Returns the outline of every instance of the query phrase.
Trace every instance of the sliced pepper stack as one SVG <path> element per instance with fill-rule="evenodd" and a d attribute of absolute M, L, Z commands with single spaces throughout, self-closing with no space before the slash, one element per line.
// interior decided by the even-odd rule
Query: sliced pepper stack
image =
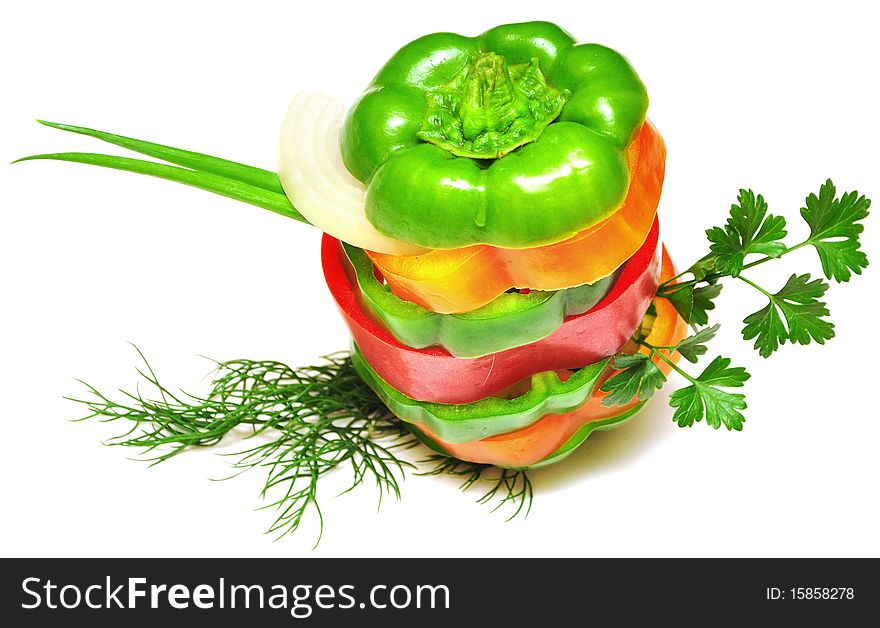
<path fill-rule="evenodd" d="M 664 173 L 665 146 L 657 130 L 646 120 L 647 94 L 635 71 L 619 53 L 595 44 L 577 45 L 569 34 L 549 22 L 503 25 L 471 38 L 443 32 L 414 40 L 391 58 L 341 122 L 338 156 L 355 182 L 349 190 L 362 189 L 363 216 L 352 219 L 350 203 L 346 230 L 324 234 L 321 258 L 327 282 L 353 338 L 353 360 L 358 373 L 392 411 L 433 450 L 465 460 L 517 468 L 540 466 L 564 458 L 593 432 L 620 425 L 641 408 L 641 402 L 612 408 L 603 407 L 599 386 L 614 373 L 611 356 L 635 348 L 632 338 L 638 333 L 658 345 L 672 345 L 686 333 L 684 323 L 665 301 L 652 302 L 661 276 L 673 277 L 674 269 L 659 240 L 657 211 Z M 352 234 L 351 224 L 370 225 L 363 240 Z M 357 247 L 360 242 L 382 242 L 382 252 Z"/>

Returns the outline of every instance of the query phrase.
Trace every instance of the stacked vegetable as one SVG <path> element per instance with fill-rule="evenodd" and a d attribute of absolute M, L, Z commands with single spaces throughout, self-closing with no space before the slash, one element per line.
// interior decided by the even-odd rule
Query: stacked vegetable
<path fill-rule="evenodd" d="M 351 488 L 374 481 L 381 494 L 399 495 L 398 474 L 412 465 L 394 453 L 420 440 L 436 451 L 427 474 L 457 476 L 465 489 L 485 479 L 491 486 L 479 501 L 514 505 L 513 516 L 529 510 L 533 493 L 527 469 L 562 459 L 594 431 L 619 426 L 643 406 L 674 372 L 686 382 L 669 396 L 675 424 L 741 431 L 745 422 L 747 371 L 719 354 L 696 376 L 678 364 L 678 357 L 697 364 L 720 328 L 709 322 L 724 284 L 735 281 L 760 295 L 764 306 L 742 318 L 741 334 L 766 359 L 786 344 L 823 344 L 836 335 L 825 300 L 828 282 L 807 272 L 793 273 L 775 293 L 755 281 L 752 272 L 801 248 L 815 248 L 825 279 L 845 284 L 869 265 L 860 241 L 871 200 L 855 191 L 839 193 L 830 178 L 799 209 L 809 233 L 792 245 L 786 242 L 789 225 L 753 190 L 742 188 L 724 224 L 705 230 L 709 253 L 677 274 L 659 240 L 657 212 L 665 165 L 664 141 L 646 118 L 647 95 L 636 73 L 620 54 L 596 44 L 579 45 L 555 24 L 536 22 L 496 27 L 473 39 L 443 32 L 421 38 L 399 50 L 350 110 L 322 95 L 297 96 L 283 125 L 279 173 L 200 153 L 82 127 L 43 121 L 47 126 L 99 139 L 159 161 L 80 151 L 34 155 L 18 161 L 50 159 L 88 164 L 169 179 L 263 208 L 323 229 L 322 261 L 327 281 L 354 339 L 351 355 L 328 356 L 325 364 L 295 369 L 275 360 L 236 359 L 220 363 L 206 396 L 176 395 L 160 383 L 146 360 L 141 374 L 157 393 L 155 399 L 134 391 L 117 402 L 89 385 L 86 416 L 132 424 L 110 444 L 142 448 L 158 463 L 193 447 L 215 446 L 241 427 L 271 438 L 235 453 L 234 468 L 266 470 L 264 496 L 277 489 L 277 518 L 269 530 L 283 535 L 296 530 L 310 507 L 319 515 L 318 480 L 344 464 L 351 469 Z M 483 474 L 493 465 L 501 467 L 493 478 Z"/>
<path fill-rule="evenodd" d="M 648 100 L 644 86 L 626 58 L 598 44 L 579 44 L 561 28 L 543 21 L 499 26 L 473 38 L 449 33 L 426 35 L 401 48 L 384 66 L 350 110 L 322 95 L 298 96 L 291 105 L 282 132 L 278 177 L 291 201 L 307 220 L 325 230 L 321 256 L 327 283 L 352 334 L 354 368 L 380 398 L 428 447 L 463 460 L 521 469 L 561 460 L 594 431 L 619 426 L 645 404 L 637 397 L 622 405 L 605 404 L 601 385 L 615 373 L 612 355 L 637 352 L 642 346 L 676 346 L 687 328 L 669 301 L 653 300 L 659 284 L 676 274 L 659 240 L 657 211 L 664 175 L 665 145 L 646 115 Z M 652 355 L 664 374 L 672 366 Z"/>

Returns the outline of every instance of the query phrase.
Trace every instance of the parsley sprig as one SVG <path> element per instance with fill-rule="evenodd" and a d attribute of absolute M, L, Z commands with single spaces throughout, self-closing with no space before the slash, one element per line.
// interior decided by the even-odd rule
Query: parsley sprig
<path fill-rule="evenodd" d="M 833 325 L 826 320 L 828 311 L 821 299 L 829 285 L 820 278 L 814 280 L 810 274 L 793 275 L 779 291 L 771 293 L 741 273 L 809 245 L 816 249 L 825 278 L 841 283 L 850 281 L 853 274 L 859 275 L 868 264 L 867 256 L 860 248 L 860 237 L 871 200 L 855 192 L 848 192 L 837 198 L 834 183 L 829 179 L 820 187 L 819 194 L 810 194 L 799 212 L 811 230 L 807 239 L 789 247 L 782 240 L 787 235 L 785 218 L 767 213 L 768 207 L 763 197 L 750 190 L 741 190 L 736 204 L 732 205 L 726 225 L 706 230 L 711 252 L 678 276 L 660 286 L 658 296 L 667 298 L 686 321 L 693 326 L 706 325 L 722 286 L 719 282 L 728 277 L 738 279 L 764 295 L 769 300 L 766 307 L 746 317 L 743 335 L 746 340 L 755 339 L 755 348 L 766 358 L 786 342 L 807 344 L 813 341 L 821 343 L 833 337 Z M 756 254 L 762 256 L 747 263 L 747 256 Z M 687 274 L 692 277 L 684 282 L 678 280 Z"/>
<path fill-rule="evenodd" d="M 824 300 L 829 284 L 821 277 L 813 278 L 810 273 L 792 274 L 781 288 L 772 293 L 742 273 L 804 247 L 812 246 L 816 250 L 825 278 L 842 284 L 861 272 L 869 263 L 860 246 L 860 238 L 871 201 L 856 192 L 847 192 L 838 197 L 833 182 L 829 179 L 821 186 L 818 194 L 810 194 L 799 212 L 811 231 L 807 238 L 792 246 L 786 246 L 787 225 L 784 217 L 769 213 L 765 199 L 751 190 L 741 190 L 725 224 L 706 230 L 711 252 L 681 273 L 660 285 L 656 296 L 668 300 L 695 332 L 674 346 L 654 346 L 640 339 L 641 353 L 617 356 L 613 363 L 620 371 L 603 384 L 605 406 L 621 405 L 650 398 L 667 380 L 658 365 L 663 362 L 686 379 L 690 385 L 673 392 L 668 403 L 675 409 L 673 420 L 684 428 L 703 420 L 716 429 L 723 425 L 729 430 L 741 430 L 745 419 L 741 412 L 746 408 L 745 395 L 728 390 L 741 387 L 750 376 L 743 367 L 732 367 L 730 358 L 718 356 L 695 378 L 673 361 L 675 353 L 693 363 L 708 351 L 707 343 L 716 335 L 720 325 L 707 326 L 724 279 L 736 279 L 754 289 L 767 300 L 766 305 L 743 318 L 742 338 L 754 341 L 754 347 L 763 358 L 769 357 L 785 343 L 806 345 L 813 342 L 821 344 L 834 337 L 834 325 L 828 319 L 829 311 Z"/>
<path fill-rule="evenodd" d="M 668 381 L 657 363 L 663 361 L 688 381 L 689 385 L 672 393 L 669 403 L 675 410 L 672 420 L 682 427 L 688 427 L 705 419 L 706 423 L 716 429 L 723 425 L 729 430 L 741 430 L 745 419 L 740 411 L 746 408 L 744 394 L 730 392 L 724 389 L 741 387 L 750 376 L 743 367 L 730 367 L 730 359 L 717 356 L 699 376 L 694 377 L 677 365 L 671 356 L 676 352 L 690 362 L 696 363 L 699 357 L 708 351 L 706 344 L 714 337 L 720 326 L 716 324 L 702 329 L 672 346 L 656 346 L 642 340 L 640 345 L 648 351 L 617 356 L 612 365 L 621 370 L 603 384 L 602 391 L 609 393 L 603 399 L 604 406 L 624 405 L 635 399 L 643 401 L 649 398 Z"/>

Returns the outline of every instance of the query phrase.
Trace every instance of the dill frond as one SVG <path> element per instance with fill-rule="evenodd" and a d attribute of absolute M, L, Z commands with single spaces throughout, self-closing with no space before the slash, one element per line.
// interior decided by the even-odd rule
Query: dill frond
<path fill-rule="evenodd" d="M 434 464 L 433 468 L 423 472 L 419 475 L 447 475 L 461 479 L 460 490 L 467 491 L 480 482 L 488 486 L 487 491 L 477 499 L 477 503 L 490 504 L 497 498 L 498 502 L 492 509 L 492 513 L 507 505 L 513 510 L 506 521 L 510 521 L 522 514 L 525 518 L 529 514 L 533 500 L 533 487 L 525 469 L 498 468 L 492 465 L 469 462 L 433 453 L 424 462 Z"/>
<path fill-rule="evenodd" d="M 318 499 L 318 480 L 337 468 L 347 465 L 352 475 L 346 493 L 366 483 L 377 487 L 379 504 L 385 494 L 400 498 L 400 484 L 405 470 L 417 467 L 396 454 L 419 443 L 358 376 L 347 352 L 325 356 L 322 364 L 294 369 L 280 362 L 242 359 L 216 363 L 209 392 L 204 397 L 184 392 L 175 393 L 162 384 L 142 352 L 135 347 L 144 364 L 137 372 L 150 385 L 150 393 L 120 391 L 121 401 L 113 400 L 85 382 L 89 399 L 67 398 L 86 407 L 89 414 L 77 420 L 121 421 L 130 423 L 128 431 L 108 440 L 105 444 L 143 449 L 144 460 L 156 465 L 194 447 L 209 447 L 237 437 L 245 429 L 244 441 L 254 445 L 223 455 L 230 458 L 235 475 L 258 468 L 267 473 L 261 496 L 277 516 L 267 531 L 279 538 L 296 531 L 310 510 L 318 517 L 321 538 L 323 518 Z M 518 506 L 509 520 L 531 506 L 532 488 L 525 471 L 496 469 L 497 474 L 488 473 L 489 467 L 437 455 L 426 460 L 436 465 L 423 475 L 451 475 L 465 478 L 462 488 L 466 489 L 483 480 L 493 484 L 478 501 L 485 504 L 500 498 L 493 511 L 510 502 Z"/>

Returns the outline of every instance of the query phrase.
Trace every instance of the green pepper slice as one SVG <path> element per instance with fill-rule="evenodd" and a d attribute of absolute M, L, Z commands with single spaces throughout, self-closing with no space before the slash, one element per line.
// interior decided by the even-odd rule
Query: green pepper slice
<path fill-rule="evenodd" d="M 455 314 L 440 314 L 398 297 L 376 277 L 373 263 L 362 249 L 343 243 L 342 246 L 360 288 L 360 300 L 372 317 L 382 324 L 399 342 L 416 349 L 440 345 L 455 357 L 478 357 L 529 344 L 549 336 L 562 324 L 566 317 L 581 314 L 590 310 L 608 294 L 617 278 L 617 272 L 594 283 L 556 291 L 506 292 L 488 304 L 470 312 Z"/>
<path fill-rule="evenodd" d="M 628 422 L 644 409 L 647 402 L 643 401 L 619 414 L 600 421 L 591 421 L 585 424 L 580 428 L 558 449 L 544 458 L 530 465 L 511 467 L 506 468 L 527 470 L 540 468 L 563 460 L 573 453 L 593 432 L 607 431 L 623 425 Z M 443 447 L 413 424 L 404 423 L 408 430 L 424 445 L 435 452 L 445 456 L 452 456 Z"/>
<path fill-rule="evenodd" d="M 561 461 L 574 452 L 592 433 L 614 429 L 628 422 L 645 407 L 647 401 L 643 401 L 635 406 L 624 411 L 619 414 L 600 421 L 592 421 L 585 424 L 557 450 L 545 458 L 527 467 L 531 469 L 538 468 Z"/>
<path fill-rule="evenodd" d="M 605 359 L 578 370 L 562 382 L 554 370 L 531 375 L 528 392 L 510 399 L 492 396 L 474 402 L 462 404 L 445 404 L 417 401 L 401 393 L 382 379 L 364 359 L 357 345 L 352 343 L 352 361 L 357 372 L 393 414 L 405 422 L 425 425 L 440 439 L 449 443 L 469 442 L 525 428 L 548 414 L 560 414 L 574 410 L 590 398 L 609 360 Z"/>
<path fill-rule="evenodd" d="M 381 233 L 412 244 L 432 248 L 457 248 L 478 243 L 508 248 L 526 248 L 558 242 L 606 218 L 622 204 L 631 179 L 625 150 L 645 120 L 648 103 L 645 87 L 624 56 L 599 44 L 576 44 L 571 35 L 548 21 L 497 26 L 474 38 L 445 32 L 426 35 L 401 48 L 384 66 L 346 116 L 339 136 L 344 166 L 367 187 L 365 211 L 368 219 Z"/>

